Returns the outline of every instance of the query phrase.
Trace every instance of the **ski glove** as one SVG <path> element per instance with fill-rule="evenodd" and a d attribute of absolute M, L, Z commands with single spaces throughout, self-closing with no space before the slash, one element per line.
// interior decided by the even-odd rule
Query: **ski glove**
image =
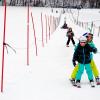
<path fill-rule="evenodd" d="M 93 51 L 96 55 L 97 52 L 97 48 L 94 48 Z"/>
<path fill-rule="evenodd" d="M 73 62 L 74 68 L 76 66 L 76 62 L 73 58 Z"/>

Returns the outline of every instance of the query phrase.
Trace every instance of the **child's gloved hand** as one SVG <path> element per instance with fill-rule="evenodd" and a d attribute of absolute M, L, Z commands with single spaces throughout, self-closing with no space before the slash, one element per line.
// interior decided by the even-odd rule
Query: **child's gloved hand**
<path fill-rule="evenodd" d="M 94 48 L 93 51 L 96 55 L 97 52 L 97 48 Z"/>
<path fill-rule="evenodd" d="M 73 62 L 74 67 L 78 66 L 78 62 L 76 61 Z"/>

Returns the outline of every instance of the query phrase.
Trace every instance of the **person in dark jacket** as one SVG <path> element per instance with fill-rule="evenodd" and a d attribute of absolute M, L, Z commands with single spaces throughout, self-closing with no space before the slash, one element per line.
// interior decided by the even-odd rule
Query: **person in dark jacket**
<path fill-rule="evenodd" d="M 66 16 L 64 19 L 64 23 L 62 27 L 60 28 L 64 29 L 68 29 L 68 26 L 66 22 Z"/>
<path fill-rule="evenodd" d="M 64 22 L 63 26 L 60 28 L 64 29 L 68 29 L 68 26 L 66 22 Z"/>
<path fill-rule="evenodd" d="M 75 50 L 74 54 L 73 55 L 73 59 L 72 59 L 74 67 L 75 66 L 77 66 L 76 62 L 78 62 L 78 64 L 79 68 L 77 73 L 76 76 L 76 83 L 77 87 L 82 87 L 80 85 L 81 77 L 84 71 L 84 67 L 85 65 L 86 72 L 88 76 L 88 78 L 92 87 L 94 87 L 94 83 L 92 71 L 90 64 L 91 60 L 91 52 L 97 53 L 95 52 L 97 52 L 97 48 L 93 47 L 90 47 L 88 43 L 87 42 L 87 38 L 83 36 L 79 39 L 79 43 L 76 49 Z"/>
<path fill-rule="evenodd" d="M 69 47 L 70 39 L 75 47 L 75 42 L 73 36 L 74 38 L 74 34 L 71 27 L 70 28 L 69 27 L 66 35 L 68 38 L 66 45 L 68 47 Z"/>

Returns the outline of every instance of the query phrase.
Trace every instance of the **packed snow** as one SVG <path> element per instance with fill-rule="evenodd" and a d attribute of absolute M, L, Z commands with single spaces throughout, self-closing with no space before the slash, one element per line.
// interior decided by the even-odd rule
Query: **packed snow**
<path fill-rule="evenodd" d="M 73 16 L 77 19 L 78 17 L 78 21 L 85 22 L 90 22 L 94 21 L 95 23 L 96 28 L 94 31 L 94 42 L 98 49 L 98 53 L 94 55 L 94 59 L 98 68 L 99 72 L 100 70 L 100 65 L 99 61 L 100 55 L 100 38 L 98 35 L 98 28 L 100 25 L 100 12 L 99 14 L 100 9 L 82 9 L 79 11 L 79 15 L 77 18 L 77 13 L 78 13 L 77 9 L 75 10 L 71 9 L 66 9 L 65 13 L 63 15 L 62 10 L 63 9 L 53 9 L 53 13 L 50 8 L 34 8 L 30 7 L 30 11 L 29 16 L 30 14 L 29 32 L 30 36 L 29 47 L 29 65 L 27 65 L 27 7 L 7 7 L 6 26 L 6 38 L 5 43 L 9 44 L 15 51 L 16 49 L 16 53 L 9 47 L 5 48 L 4 70 L 4 78 L 3 91 L 0 95 L 0 100 L 8 100 L 8 98 L 11 100 L 81 100 L 89 100 L 100 99 L 100 93 L 99 95 L 100 87 L 100 86 L 95 85 L 95 88 L 91 88 L 85 70 L 83 75 L 82 76 L 82 80 L 81 82 L 82 88 L 77 88 L 72 86 L 69 80 L 72 71 L 74 67 L 72 63 L 72 59 L 74 48 L 71 42 L 69 47 L 66 47 L 66 43 L 67 39 L 66 34 L 67 30 L 65 29 L 61 29 L 61 25 L 62 26 L 64 22 L 64 18 L 66 17 L 66 21 L 69 27 L 73 27 L 71 28 L 73 29 L 75 36 L 74 38 L 77 45 L 78 41 L 78 38 L 84 33 L 90 30 L 87 29 L 89 28 L 84 28 L 79 25 L 75 24 L 73 20 Z M 0 7 L 0 61 L 0 75 L 1 75 L 2 63 L 2 44 L 3 40 L 4 20 L 4 7 Z M 51 22 L 50 20 L 50 16 L 53 16 L 55 18 L 60 18 L 60 23 L 58 24 L 59 26 L 54 29 L 54 27 L 55 26 L 51 26 L 50 40 L 49 37 L 49 28 L 47 28 L 47 43 L 46 40 L 46 24 L 45 15 L 48 16 L 49 21 L 53 25 L 54 25 L 53 20 L 53 18 Z M 31 12 L 32 12 L 34 23 L 35 31 L 37 39 L 37 50 L 38 54 L 36 57 L 35 50 L 34 35 L 31 16 Z M 43 24 L 44 44 L 44 48 L 42 45 L 42 38 L 41 17 L 41 12 L 43 15 Z M 8 54 L 7 52 L 8 49 Z M 0 84 L 1 86 L 1 81 Z M 0 77 L 1 80 L 1 76 Z"/>

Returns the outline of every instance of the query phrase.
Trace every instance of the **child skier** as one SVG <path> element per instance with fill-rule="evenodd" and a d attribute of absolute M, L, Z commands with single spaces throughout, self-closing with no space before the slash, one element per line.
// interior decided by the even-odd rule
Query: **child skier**
<path fill-rule="evenodd" d="M 69 27 L 66 35 L 68 38 L 66 45 L 68 47 L 69 47 L 70 39 L 75 47 L 75 42 L 73 38 L 74 36 L 74 34 L 71 27 L 70 28 Z"/>
<path fill-rule="evenodd" d="M 95 79 L 97 85 L 100 85 L 100 83 L 99 72 L 95 63 L 93 59 L 93 54 L 91 52 L 91 60 L 90 64 L 94 75 Z M 87 41 L 88 43 L 91 47 L 95 47 L 94 43 L 93 42 L 93 34 L 89 33 L 84 33 L 86 34 L 82 34 L 87 37 Z M 72 85 L 76 85 L 75 82 L 75 78 L 78 70 L 78 66 L 76 66 L 72 72 L 71 77 L 71 82 L 74 84 Z"/>
<path fill-rule="evenodd" d="M 88 76 L 89 82 L 90 80 L 91 87 L 94 87 L 94 83 L 93 76 L 90 64 L 91 60 L 91 56 L 90 53 L 92 52 L 96 53 L 97 51 L 98 50 L 94 47 L 90 47 L 88 43 L 87 42 L 87 38 L 83 36 L 79 39 L 79 43 L 73 55 L 73 59 L 72 62 L 73 60 L 73 65 L 76 66 L 77 66 L 76 62 L 78 62 L 78 70 L 75 78 L 76 80 L 76 86 L 78 87 L 82 87 L 80 85 L 81 77 L 84 71 L 84 67 L 85 65 L 86 72 Z"/>
<path fill-rule="evenodd" d="M 94 74 L 97 85 L 100 85 L 100 83 L 99 72 L 95 63 L 93 59 L 93 54 L 91 52 L 91 60 L 92 58 L 90 65 L 91 63 L 91 66 L 93 73 Z M 95 47 L 95 46 L 92 40 L 93 40 L 93 34 L 89 33 L 88 33 L 87 37 L 86 35 L 88 43 L 91 47 Z"/>

